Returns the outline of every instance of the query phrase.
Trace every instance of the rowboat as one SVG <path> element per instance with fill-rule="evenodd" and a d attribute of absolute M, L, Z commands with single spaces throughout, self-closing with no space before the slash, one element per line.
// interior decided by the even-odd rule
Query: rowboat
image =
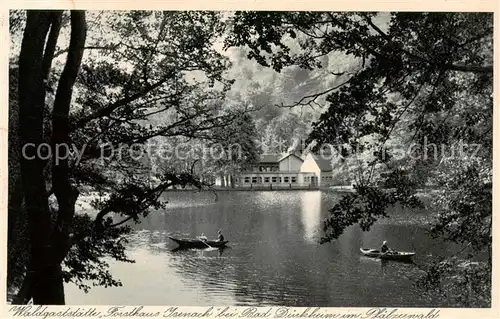
<path fill-rule="evenodd" d="M 360 250 L 365 256 L 370 257 L 377 258 L 385 260 L 409 261 L 415 254 L 414 252 L 404 252 L 392 251 L 384 253 L 383 254 L 380 250 L 374 249 L 360 248 Z"/>
<path fill-rule="evenodd" d="M 179 245 L 179 247 L 186 248 L 199 248 L 199 249 L 215 247 L 217 248 L 221 247 L 225 247 L 229 241 L 220 241 L 202 240 L 197 238 L 193 239 L 184 239 L 176 238 L 169 236 L 168 237 Z"/>

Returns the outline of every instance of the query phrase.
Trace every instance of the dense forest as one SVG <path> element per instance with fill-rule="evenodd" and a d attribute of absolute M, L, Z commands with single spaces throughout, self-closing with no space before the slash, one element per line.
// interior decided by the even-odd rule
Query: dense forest
<path fill-rule="evenodd" d="M 13 294 L 12 303 L 65 304 L 63 282 L 71 282 L 88 291 L 89 285 L 114 286 L 121 284 L 109 271 L 106 257 L 129 263 L 123 239 L 132 230 L 126 222 L 137 221 L 156 209 L 169 209 L 160 194 L 172 187 L 210 189 L 215 175 L 235 174 L 251 165 L 264 152 L 321 151 L 326 145 L 338 155 L 334 165 L 342 178 L 355 182 L 355 192 L 344 195 L 324 223 L 322 244 L 337 239 L 348 226 L 356 224 L 366 231 L 380 218 L 387 218 L 388 206 L 424 207 L 419 193 L 430 192 L 430 202 L 424 205 L 436 216 L 429 232 L 464 247 L 459 254 L 443 257 L 421 267 L 427 274 L 414 284 L 431 298 L 443 298 L 462 306 L 490 306 L 491 298 L 493 51 L 493 15 L 484 13 L 398 13 L 272 12 L 158 12 L 10 11 L 9 186 L 8 290 Z M 126 151 L 118 160 L 113 152 L 120 146 L 151 144 L 184 147 L 190 156 L 184 158 L 143 156 L 139 161 Z M 221 156 L 199 159 L 198 150 L 216 145 Z M 227 157 L 231 145 L 240 145 L 243 157 Z M 60 153 L 37 155 L 37 147 L 43 144 Z M 81 201 L 88 201 L 89 212 L 80 211 Z M 68 144 L 75 148 L 56 147 Z"/>

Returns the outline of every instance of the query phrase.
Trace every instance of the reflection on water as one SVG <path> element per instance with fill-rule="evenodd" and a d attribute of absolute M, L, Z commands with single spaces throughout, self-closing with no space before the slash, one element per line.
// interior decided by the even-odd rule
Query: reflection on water
<path fill-rule="evenodd" d="M 215 305 L 355 306 L 430 306 L 418 297 L 412 286 L 412 280 L 419 272 L 415 265 L 395 262 L 386 262 L 361 256 L 359 247 L 378 247 L 382 240 L 388 240 L 391 248 L 417 251 L 415 260 L 422 260 L 447 251 L 449 247 L 442 243 L 431 241 L 426 232 L 427 213 L 393 210 L 395 224 L 388 219 L 376 224 L 370 232 L 362 232 L 358 226 L 349 227 L 338 240 L 329 244 L 319 245 L 321 221 L 338 198 L 338 194 L 313 191 L 241 192 L 219 192 L 219 200 L 215 202 L 212 193 L 169 192 L 164 196 L 175 205 L 151 215 L 139 225 L 132 225 L 136 228 L 129 240 L 130 257 L 137 263 L 131 264 L 110 261 L 112 274 L 123 282 L 123 287 L 109 288 L 95 287 L 87 295 L 72 285 L 67 285 L 67 303 L 76 304 Z M 230 247 L 226 249 L 179 250 L 167 236 L 194 237 L 202 233 L 215 238 L 218 229 L 222 229 Z"/>
<path fill-rule="evenodd" d="M 321 191 L 312 191 L 310 192 L 303 192 L 301 195 L 301 211 L 302 221 L 304 229 L 304 237 L 308 242 L 313 243 L 317 243 L 318 239 L 319 228 L 321 220 Z"/>

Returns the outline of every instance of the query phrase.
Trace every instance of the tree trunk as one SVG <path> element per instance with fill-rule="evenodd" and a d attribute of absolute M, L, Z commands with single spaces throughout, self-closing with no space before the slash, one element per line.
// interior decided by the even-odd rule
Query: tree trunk
<path fill-rule="evenodd" d="M 71 230 L 72 222 L 75 211 L 75 204 L 78 197 L 78 192 L 75 186 L 70 182 L 70 176 L 68 159 L 70 146 L 69 128 L 69 114 L 72 92 L 73 87 L 81 64 L 84 48 L 86 36 L 85 12 L 81 11 L 71 11 L 71 37 L 67 60 L 59 81 L 53 109 L 52 149 L 56 151 L 55 153 L 59 158 L 53 159 L 52 184 L 53 190 L 58 202 L 59 209 L 53 238 L 54 246 L 58 247 L 58 256 L 56 256 L 56 262 L 62 262 L 69 249 L 70 242 L 69 237 Z"/>
<path fill-rule="evenodd" d="M 18 68 L 9 70 L 9 113 L 8 156 L 8 238 L 7 287 L 11 291 L 17 288 L 21 285 L 29 257 L 28 215 L 23 205 L 24 194 L 20 170 L 21 150 L 19 124 L 19 113 L 17 88 L 18 86 Z"/>
<path fill-rule="evenodd" d="M 25 292 L 29 291 L 26 298 L 32 296 L 34 304 L 65 304 L 61 264 L 69 249 L 69 231 L 74 212 L 74 204 L 78 194 L 69 181 L 68 160 L 54 161 L 53 172 L 53 188 L 59 204 L 59 209 L 55 228 L 51 216 L 43 171 L 45 164 L 37 155 L 36 149 L 43 143 L 43 116 L 45 100 L 45 83 L 53 54 L 53 47 L 57 41 L 52 38 L 58 36 L 58 24 L 60 12 L 48 11 L 29 11 L 22 42 L 19 63 L 19 96 L 21 145 L 28 146 L 21 157 L 21 172 L 25 195 L 26 209 L 28 213 L 31 246 L 30 253 L 30 267 L 23 286 Z M 72 90 L 81 62 L 86 33 L 84 12 L 74 11 L 71 14 L 71 38 L 68 59 L 60 79 L 54 105 L 52 148 L 54 154 L 56 144 L 69 143 L 68 119 Z M 45 42 L 50 26 L 55 23 L 45 49 Z M 65 156 L 65 148 L 60 148 L 59 158 Z"/>
<path fill-rule="evenodd" d="M 23 38 L 19 60 L 19 97 L 21 145 L 27 147 L 21 157 L 21 172 L 25 196 L 25 200 L 28 217 L 31 244 L 29 273 L 33 279 L 30 291 L 36 304 L 62 304 L 65 298 L 58 293 L 62 282 L 59 272 L 61 267 L 53 264 L 50 259 L 50 237 L 52 225 L 43 171 L 45 163 L 37 156 L 36 150 L 43 141 L 43 117 L 45 98 L 45 91 L 44 78 L 42 65 L 45 41 L 51 22 L 51 13 L 47 11 L 29 11 Z"/>

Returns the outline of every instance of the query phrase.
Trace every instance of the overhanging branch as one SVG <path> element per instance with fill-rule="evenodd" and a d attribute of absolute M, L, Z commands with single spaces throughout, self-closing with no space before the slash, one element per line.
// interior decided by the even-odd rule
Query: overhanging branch
<path fill-rule="evenodd" d="M 356 75 L 352 75 L 349 79 L 338 85 L 326 90 L 322 92 L 317 93 L 304 96 L 299 101 L 289 105 L 284 105 L 283 103 L 280 105 L 276 105 L 276 106 L 284 108 L 292 108 L 300 105 L 301 106 L 305 106 L 315 102 L 318 98 L 331 92 L 349 83 L 355 76 Z"/>
<path fill-rule="evenodd" d="M 112 112 L 120 107 L 124 106 L 142 97 L 152 91 L 158 88 L 169 80 L 173 76 L 173 71 L 171 71 L 160 80 L 154 84 L 150 85 L 146 87 L 142 90 L 132 95 L 126 97 L 108 105 L 108 106 L 104 108 L 99 110 L 92 114 L 78 121 L 75 128 L 81 128 L 85 126 L 89 122 L 95 119 L 105 116 L 109 116 Z"/>
<path fill-rule="evenodd" d="M 489 65 L 479 66 L 474 65 L 448 64 L 443 64 L 438 61 L 431 59 L 426 58 L 407 50 L 403 48 L 399 45 L 396 45 L 389 35 L 382 31 L 378 26 L 374 24 L 370 17 L 363 15 L 364 19 L 368 24 L 371 27 L 380 35 L 390 43 L 395 44 L 394 47 L 398 50 L 405 53 L 413 58 L 431 65 L 440 69 L 455 71 L 475 73 L 493 73 L 493 65 Z M 488 33 L 481 35 L 483 38 Z M 479 38 L 473 40 L 475 41 L 481 38 Z"/>

